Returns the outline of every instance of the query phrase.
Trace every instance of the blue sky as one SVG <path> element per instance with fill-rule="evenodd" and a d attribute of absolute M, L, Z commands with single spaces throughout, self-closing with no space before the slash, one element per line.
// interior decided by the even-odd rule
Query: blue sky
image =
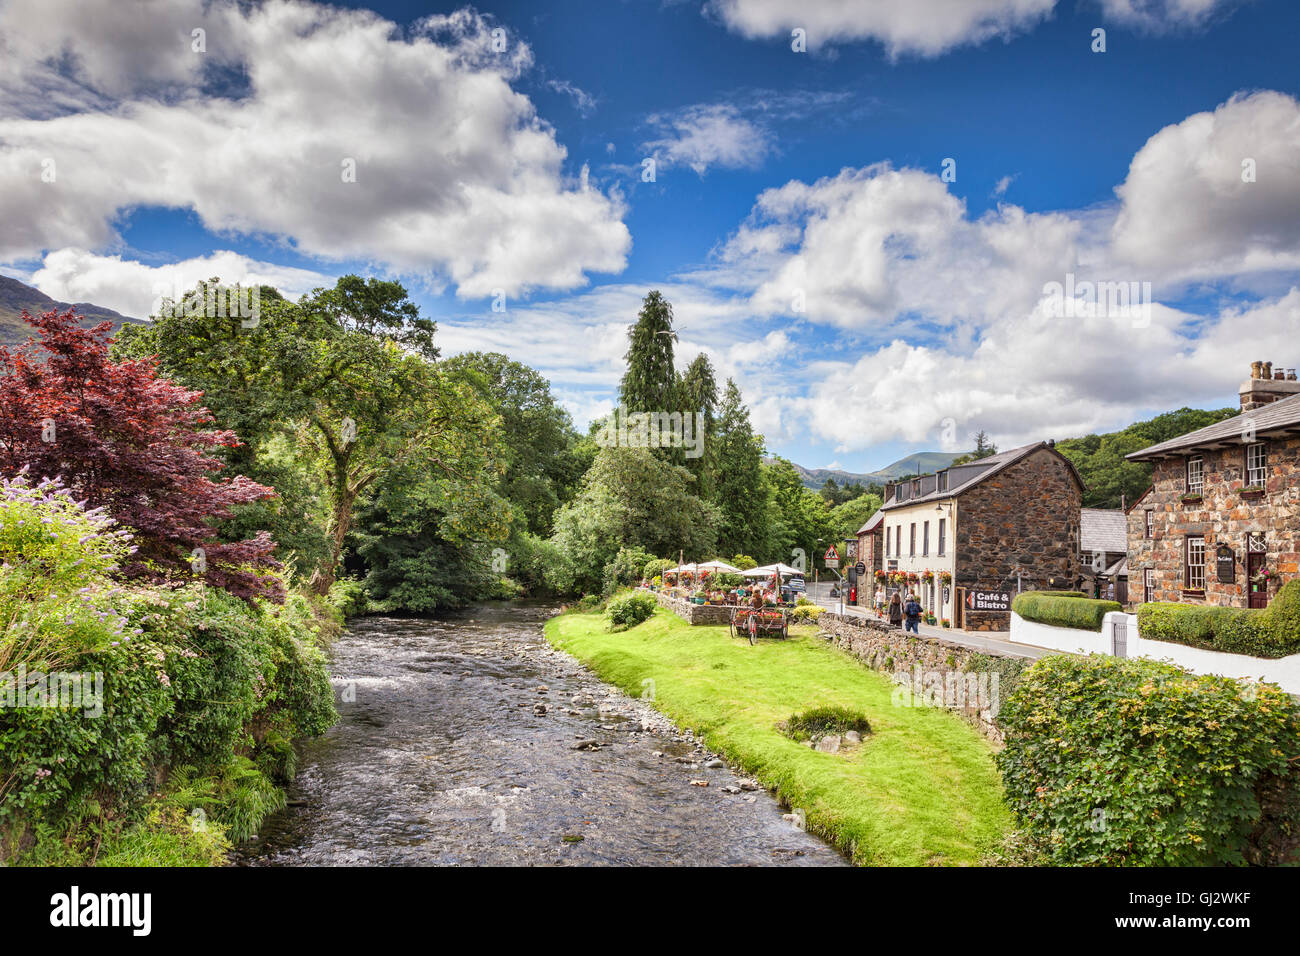
<path fill-rule="evenodd" d="M 906 0 L 859 5 L 786 0 L 551 2 L 352 4 L 353 11 L 270 0 L 251 13 L 230 4 L 175 0 L 158 8 L 90 3 L 99 15 L 58 17 L 55 0 L 0 0 L 0 208 L 13 226 L 0 242 L 0 268 L 55 295 L 143 314 L 161 281 L 261 277 L 296 292 L 349 271 L 400 277 L 440 328 L 444 351 L 495 348 L 542 369 L 580 424 L 608 408 L 621 367 L 622 335 L 646 289 L 662 288 L 677 308 L 682 366 L 702 350 L 740 383 L 772 450 L 808 466 L 869 471 L 914 450 L 963 448 L 980 428 L 1004 446 L 1116 427 L 1174 406 L 1230 404 L 1252 358 L 1300 366 L 1300 105 L 1300 10 L 1285 0 L 966 0 Z M 1142 319 L 1101 314 L 1070 322 L 1044 313 L 1044 282 L 1078 279 L 1151 283 L 1151 307 Z M 344 157 L 357 159 L 357 183 L 338 183 L 332 171 Z M 57 161 L 56 182 L 32 180 L 45 158 Z M 791 28 L 806 29 L 809 53 L 791 51 Z M 1092 52 L 1094 28 L 1105 29 L 1106 52 Z M 645 158 L 656 159 L 655 182 L 641 181 Z M 192 50 L 192 29 L 204 29 L 204 51 Z M 955 182 L 940 176 L 947 158 L 955 161 Z"/>

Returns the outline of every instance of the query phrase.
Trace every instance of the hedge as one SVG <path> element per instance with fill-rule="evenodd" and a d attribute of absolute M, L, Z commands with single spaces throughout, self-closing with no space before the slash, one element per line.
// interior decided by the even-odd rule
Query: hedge
<path fill-rule="evenodd" d="M 1270 605 L 1264 609 L 1235 608 L 1173 602 L 1144 603 L 1137 610 L 1140 635 L 1145 639 L 1159 640 L 1230 653 L 1246 654 L 1263 658 L 1277 658 L 1300 652 L 1300 580 L 1291 580 L 1281 587 Z"/>
<path fill-rule="evenodd" d="M 1007 746 L 995 759 L 1003 776 L 1006 798 L 1022 829 L 1050 863 L 1070 865 L 1139 866 L 1275 864 L 1297 862 L 1297 771 L 1287 759 L 1300 751 L 1300 713 L 1289 695 L 1274 685 L 1190 674 L 1165 663 L 1141 659 L 1052 655 L 1037 661 L 1023 673 L 1015 693 L 1005 697 L 998 717 Z"/>
<path fill-rule="evenodd" d="M 1014 599 L 1011 609 L 1023 619 L 1054 626 L 1094 631 L 1101 631 L 1105 614 L 1122 610 L 1122 606 L 1116 601 L 1098 600 L 1085 597 L 1079 592 L 1023 592 Z"/>

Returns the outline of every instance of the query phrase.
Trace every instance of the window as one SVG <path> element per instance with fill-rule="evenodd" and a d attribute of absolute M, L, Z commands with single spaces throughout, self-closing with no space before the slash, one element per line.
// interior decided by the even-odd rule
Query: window
<path fill-rule="evenodd" d="M 922 552 L 923 556 L 929 556 L 929 530 L 930 522 L 926 520 L 923 525 L 923 531 Z"/>
<path fill-rule="evenodd" d="M 901 536 L 902 529 L 901 524 L 896 528 L 895 539 L 895 555 L 898 557 L 902 557 Z"/>
<path fill-rule="evenodd" d="M 1145 528 L 1144 537 L 1148 539 L 1153 538 L 1154 518 L 1154 513 L 1153 509 L 1147 509 L 1144 516 Z"/>
<path fill-rule="evenodd" d="M 1266 480 L 1267 463 L 1266 446 L 1263 442 L 1246 446 L 1246 481 L 1248 486 L 1263 486 Z"/>
<path fill-rule="evenodd" d="M 937 476 L 937 491 L 947 491 L 948 487 L 948 472 L 945 470 L 939 472 Z"/>
<path fill-rule="evenodd" d="M 910 552 L 909 556 L 914 557 L 916 556 L 916 524 L 914 521 L 910 526 Z"/>
<path fill-rule="evenodd" d="M 891 535 L 887 527 L 886 527 L 884 535 L 885 551 L 885 556 L 887 557 L 891 556 Z"/>
<path fill-rule="evenodd" d="M 941 556 L 945 555 L 946 519 L 940 518 L 938 524 L 937 554 Z"/>
<path fill-rule="evenodd" d="M 1204 485 L 1203 466 L 1203 458 L 1199 456 L 1187 458 L 1186 471 L 1186 493 L 1191 494 L 1202 494 Z"/>
<path fill-rule="evenodd" d="M 1155 599 L 1155 574 L 1154 569 L 1149 568 L 1144 570 L 1144 601 L 1151 604 Z"/>
<path fill-rule="evenodd" d="M 1185 571 L 1185 585 L 1187 589 L 1198 591 L 1204 591 L 1206 583 L 1206 554 L 1204 537 L 1197 535 L 1189 535 L 1186 540 Z"/>

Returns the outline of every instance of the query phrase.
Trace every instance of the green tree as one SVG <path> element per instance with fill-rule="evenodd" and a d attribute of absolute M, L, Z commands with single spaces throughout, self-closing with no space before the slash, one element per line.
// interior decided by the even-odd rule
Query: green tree
<path fill-rule="evenodd" d="M 820 558 L 822 549 L 834 541 L 830 510 L 823 496 L 804 487 L 799 473 L 787 459 L 777 457 L 773 463 L 764 466 L 766 479 L 772 490 L 773 509 L 778 517 L 774 527 L 778 529 L 771 542 L 777 552 L 773 559 L 794 563 L 799 560 L 798 551 L 803 553 L 808 571 L 812 570 L 815 559 Z"/>
<path fill-rule="evenodd" d="M 715 451 L 716 481 L 714 500 L 719 510 L 718 543 L 721 552 L 734 554 L 767 553 L 770 549 L 768 539 L 769 493 L 762 476 L 763 439 L 753 433 L 748 410 L 734 381 L 727 379 L 716 426 L 711 443 Z"/>
<path fill-rule="evenodd" d="M 554 541 L 564 561 L 556 570 L 558 590 L 595 591 L 601 587 L 604 569 L 623 547 L 638 548 L 652 555 L 685 553 L 687 560 L 700 560 L 714 552 L 718 515 L 716 509 L 691 493 L 692 477 L 686 469 L 666 462 L 642 448 L 602 448 L 584 479 L 580 493 L 556 515 Z"/>
<path fill-rule="evenodd" d="M 673 320 L 671 304 L 656 290 L 652 290 L 645 298 L 636 323 L 628 328 L 629 348 L 625 356 L 627 367 L 620 385 L 620 402 L 631 412 L 668 412 L 678 408 L 676 397 L 676 375 L 673 356 L 676 337 L 672 324 Z"/>
<path fill-rule="evenodd" d="M 590 459 L 578 446 L 580 439 L 567 412 L 552 397 L 548 381 L 535 370 L 498 353 L 473 352 L 459 355 L 443 363 L 446 370 L 464 376 L 501 417 L 504 468 L 499 491 L 520 513 L 522 529 L 543 537 L 551 533 L 554 512 L 574 496 Z"/>
<path fill-rule="evenodd" d="M 879 496 L 869 493 L 864 493 L 835 507 L 831 512 L 830 517 L 833 537 L 837 542 L 856 537 L 858 531 L 879 509 L 883 502 Z"/>
<path fill-rule="evenodd" d="M 716 481 L 716 452 L 713 441 L 718 407 L 717 383 L 714 370 L 707 356 L 701 353 L 692 362 L 682 377 L 678 390 L 681 411 L 684 417 L 693 414 L 701 414 L 703 447 L 700 457 L 691 458 L 683 456 L 683 462 L 696 478 L 696 493 L 706 500 L 711 500 L 714 494 Z"/>

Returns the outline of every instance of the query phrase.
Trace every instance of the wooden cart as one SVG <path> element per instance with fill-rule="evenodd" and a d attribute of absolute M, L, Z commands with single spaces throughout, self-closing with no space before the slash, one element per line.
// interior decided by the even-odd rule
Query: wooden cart
<path fill-rule="evenodd" d="M 732 609 L 729 625 L 731 636 L 736 636 L 738 632 L 746 636 L 752 646 L 756 643 L 758 638 L 765 636 L 778 636 L 783 640 L 788 637 L 789 613 L 788 609 L 778 608 L 764 608 L 760 610 L 749 607 L 741 606 Z"/>

